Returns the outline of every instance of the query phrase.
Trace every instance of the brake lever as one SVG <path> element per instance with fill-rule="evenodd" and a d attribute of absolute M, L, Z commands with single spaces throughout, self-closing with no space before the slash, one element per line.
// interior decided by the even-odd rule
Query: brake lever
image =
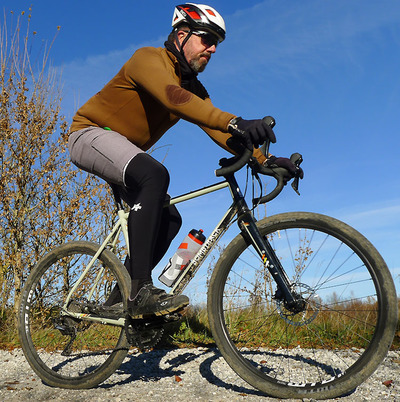
<path fill-rule="evenodd" d="M 260 149 L 262 153 L 265 157 L 268 157 L 269 151 L 270 142 L 268 138 L 264 143 L 260 148 Z M 263 118 L 263 121 L 273 129 L 276 123 L 275 119 L 271 116 L 267 116 Z"/>
<path fill-rule="evenodd" d="M 299 168 L 301 163 L 303 162 L 303 160 L 302 155 L 298 153 L 293 153 L 290 158 L 294 165 Z M 299 195 L 300 195 L 299 190 L 298 192 L 299 182 L 299 177 L 297 173 L 291 185 L 294 191 Z"/>
<path fill-rule="evenodd" d="M 292 182 L 291 187 L 292 185 L 293 190 L 300 196 L 300 192 L 298 191 L 299 183 L 299 178 L 297 175 Z"/>

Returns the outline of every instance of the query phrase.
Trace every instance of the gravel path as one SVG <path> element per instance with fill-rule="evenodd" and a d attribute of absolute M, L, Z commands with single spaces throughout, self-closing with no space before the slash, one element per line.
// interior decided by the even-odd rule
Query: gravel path
<path fill-rule="evenodd" d="M 202 348 L 190 349 L 160 350 L 142 354 L 131 352 L 125 360 L 118 371 L 97 388 L 89 390 L 67 390 L 48 387 L 33 373 L 25 359 L 21 350 L 8 351 L 0 351 L 0 400 L 7 401 L 64 401 L 132 401 L 141 400 L 162 402 L 182 400 L 187 401 L 276 401 L 277 399 L 266 397 L 239 379 L 227 365 L 217 350 Z M 357 402 L 362 401 L 400 401 L 400 351 L 390 352 L 384 362 L 371 378 L 363 384 L 351 395 L 334 400 Z"/>

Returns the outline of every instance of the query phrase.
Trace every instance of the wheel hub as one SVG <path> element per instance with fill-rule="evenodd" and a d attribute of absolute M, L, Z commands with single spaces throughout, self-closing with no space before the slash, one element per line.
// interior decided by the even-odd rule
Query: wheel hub
<path fill-rule="evenodd" d="M 276 297 L 276 303 L 279 314 L 288 324 L 295 326 L 303 326 L 308 324 L 315 320 L 321 308 L 321 300 L 320 298 L 313 288 L 305 284 L 300 283 L 295 285 L 295 290 L 294 294 L 297 296 L 295 301 L 296 302 L 289 306 L 287 302 L 281 298 Z"/>

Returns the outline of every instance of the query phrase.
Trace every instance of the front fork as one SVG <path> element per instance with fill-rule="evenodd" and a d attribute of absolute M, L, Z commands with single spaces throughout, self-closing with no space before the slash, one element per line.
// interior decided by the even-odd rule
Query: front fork
<path fill-rule="evenodd" d="M 287 275 L 266 236 L 261 236 L 254 219 L 250 212 L 246 212 L 239 217 L 238 224 L 248 243 L 252 244 L 260 257 L 264 265 L 269 271 L 272 277 L 276 282 L 278 290 L 275 296 L 284 302 L 286 308 L 292 311 L 302 308 L 301 300 L 299 300 L 299 296 L 294 291 L 293 287 L 288 278 Z"/>
<path fill-rule="evenodd" d="M 241 231 L 244 236 L 247 243 L 253 245 L 256 251 L 260 257 L 264 265 L 269 271 L 277 285 L 277 290 L 275 297 L 278 301 L 282 301 L 286 309 L 292 312 L 297 313 L 303 311 L 305 307 L 305 300 L 295 290 L 293 285 L 290 281 L 284 269 L 266 236 L 262 236 L 257 228 L 256 221 L 249 209 L 233 174 L 225 176 L 230 188 L 232 197 L 237 208 L 238 224 Z"/>

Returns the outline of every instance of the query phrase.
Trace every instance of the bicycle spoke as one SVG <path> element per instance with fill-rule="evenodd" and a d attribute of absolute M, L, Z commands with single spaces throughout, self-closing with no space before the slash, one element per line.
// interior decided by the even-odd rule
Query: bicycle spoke
<path fill-rule="evenodd" d="M 301 309 L 296 309 L 285 303 L 268 270 L 249 246 L 238 237 L 226 251 L 215 271 L 215 287 L 219 283 L 220 301 L 210 300 L 209 310 L 222 316 L 223 330 L 216 326 L 216 339 L 220 342 L 229 344 L 234 353 L 225 357 L 242 377 L 260 387 L 261 377 L 255 374 L 253 367 L 262 375 L 266 382 L 279 388 L 275 395 L 295 395 L 284 387 L 314 390 L 323 393 L 324 384 L 334 384 L 345 376 L 349 385 L 354 379 L 348 374 L 349 368 L 369 366 L 371 371 L 377 364 L 371 359 L 379 345 L 372 346 L 376 332 L 385 330 L 378 318 L 385 312 L 380 308 L 381 300 L 385 295 L 377 284 L 378 279 L 374 273 L 378 264 L 382 266 L 380 261 L 374 261 L 368 254 L 363 255 L 359 248 L 351 245 L 352 239 L 342 235 L 341 229 L 333 226 L 326 231 L 317 229 L 319 222 L 314 220 L 314 214 L 293 213 L 292 216 L 306 216 L 299 227 L 296 219 L 286 219 L 283 228 L 276 227 L 269 232 L 266 224 L 264 233 L 292 284 L 292 291 L 302 300 Z M 388 333 L 394 329 L 392 325 Z"/>
<path fill-rule="evenodd" d="M 124 331 L 119 327 L 104 324 L 101 320 L 93 321 L 86 318 L 85 306 L 91 290 L 94 290 L 91 302 L 100 304 L 105 302 L 114 285 L 118 282 L 121 289 L 124 284 L 117 278 L 112 253 L 106 252 L 98 259 L 76 287 L 78 280 L 99 246 L 85 242 L 72 242 L 55 250 L 41 260 L 33 272 L 24 294 L 22 311 L 24 315 L 21 321 L 27 324 L 19 328 L 25 353 L 33 368 L 47 383 L 63 387 L 73 387 L 83 388 L 95 385 L 109 376 L 126 354 L 128 349 Z M 70 297 L 66 312 L 64 309 L 67 295 Z M 71 314 L 85 314 L 76 318 Z M 104 271 L 99 279 L 97 273 Z M 97 277 L 97 286 L 92 288 Z M 70 293 L 75 287 L 75 293 Z"/>

